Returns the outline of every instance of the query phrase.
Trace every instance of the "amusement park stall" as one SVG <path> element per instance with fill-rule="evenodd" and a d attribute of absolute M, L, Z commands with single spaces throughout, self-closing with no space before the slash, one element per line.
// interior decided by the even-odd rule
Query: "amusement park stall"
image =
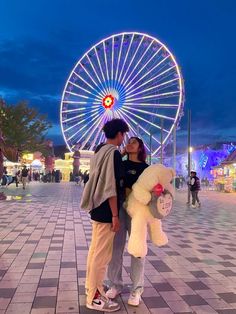
<path fill-rule="evenodd" d="M 236 192 L 236 150 L 230 154 L 219 166 L 213 168 L 212 173 L 212 174 L 214 178 L 214 183 L 218 191 L 231 192 Z"/>
<path fill-rule="evenodd" d="M 67 152 L 69 153 L 65 153 L 65 159 L 56 159 L 55 162 L 55 168 L 59 170 L 61 170 L 60 171 L 62 175 L 62 181 L 70 181 L 70 173 L 74 172 L 73 171 L 73 152 Z M 79 168 L 82 173 L 86 172 L 84 171 L 89 171 L 90 167 L 90 160 L 94 153 L 93 151 L 80 150 L 80 156 L 79 160 L 80 164 Z"/>

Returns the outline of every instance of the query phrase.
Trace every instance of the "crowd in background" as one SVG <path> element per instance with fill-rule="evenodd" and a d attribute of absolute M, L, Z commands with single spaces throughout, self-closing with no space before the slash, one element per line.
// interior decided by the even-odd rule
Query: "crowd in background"
<path fill-rule="evenodd" d="M 60 170 L 54 170 L 50 171 L 46 174 L 42 172 L 35 170 L 33 170 L 24 166 L 20 169 L 16 165 L 12 170 L 11 174 L 8 173 L 7 168 L 8 167 L 4 167 L 4 170 L 2 178 L 0 182 L 0 186 L 2 187 L 6 187 L 14 183 L 16 183 L 15 184 L 17 188 L 21 182 L 23 186 L 24 190 L 26 186 L 26 183 L 28 183 L 32 181 L 45 182 L 43 183 L 52 182 L 60 183 L 62 177 L 61 174 Z"/>
<path fill-rule="evenodd" d="M 89 179 L 89 171 L 87 170 L 84 172 L 83 173 L 80 169 L 79 172 L 74 174 L 71 171 L 70 176 L 70 182 L 74 182 L 78 185 L 85 185 Z"/>

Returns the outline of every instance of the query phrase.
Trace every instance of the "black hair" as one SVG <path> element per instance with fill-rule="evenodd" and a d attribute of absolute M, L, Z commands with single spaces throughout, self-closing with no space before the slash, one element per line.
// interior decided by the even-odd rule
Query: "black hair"
<path fill-rule="evenodd" d="M 135 139 L 136 139 L 139 144 L 139 148 L 138 155 L 137 157 L 139 161 L 144 162 L 145 162 L 146 158 L 146 152 L 144 144 L 142 140 L 143 139 L 141 139 L 138 137 L 134 136 L 132 137 L 128 140 Z"/>
<path fill-rule="evenodd" d="M 120 119 L 113 119 L 105 123 L 104 127 L 103 125 L 103 130 L 107 139 L 114 139 L 119 132 L 120 132 L 123 134 L 129 131 L 129 128 L 127 124 L 124 120 Z"/>

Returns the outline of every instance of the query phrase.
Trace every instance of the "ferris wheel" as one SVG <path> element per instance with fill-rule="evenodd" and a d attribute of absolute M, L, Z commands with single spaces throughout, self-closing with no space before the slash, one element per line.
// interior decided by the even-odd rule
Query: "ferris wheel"
<path fill-rule="evenodd" d="M 102 128 L 105 122 L 113 118 L 121 118 L 127 122 L 130 130 L 128 136 L 139 136 L 143 139 L 148 153 L 154 155 L 158 153 L 161 147 L 161 142 L 164 146 L 170 137 L 174 128 L 178 123 L 183 113 L 184 91 L 183 82 L 179 67 L 173 55 L 165 45 L 155 38 L 146 34 L 134 32 L 127 32 L 116 34 L 102 40 L 86 52 L 80 59 L 70 74 L 64 89 L 61 104 L 60 116 L 62 132 L 66 143 L 71 152 L 76 144 L 82 149 L 93 150 L 97 145 L 105 140 Z"/>

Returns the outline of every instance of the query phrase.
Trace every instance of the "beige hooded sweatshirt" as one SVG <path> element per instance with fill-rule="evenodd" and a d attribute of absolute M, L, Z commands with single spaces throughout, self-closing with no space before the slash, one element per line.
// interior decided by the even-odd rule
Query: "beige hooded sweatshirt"
<path fill-rule="evenodd" d="M 117 196 L 116 184 L 114 166 L 114 154 L 117 148 L 111 144 L 106 144 L 101 147 L 99 151 L 95 153 L 91 160 L 90 169 L 89 180 L 86 184 L 83 192 L 80 207 L 82 209 L 90 212 L 93 209 L 99 206 L 108 199 L 112 197 Z"/>

